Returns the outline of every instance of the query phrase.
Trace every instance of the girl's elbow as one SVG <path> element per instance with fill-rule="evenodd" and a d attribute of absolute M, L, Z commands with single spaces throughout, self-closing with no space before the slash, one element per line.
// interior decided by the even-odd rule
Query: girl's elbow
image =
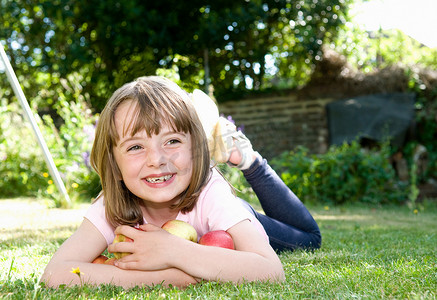
<path fill-rule="evenodd" d="M 275 283 L 281 283 L 285 281 L 285 273 L 282 267 L 280 270 L 277 270 L 271 273 L 268 277 L 263 280 L 264 282 Z"/>
<path fill-rule="evenodd" d="M 57 288 L 61 283 L 54 279 L 57 277 L 55 276 L 49 272 L 45 271 L 41 277 L 40 280 L 40 282 L 44 283 L 46 287 L 55 288 Z"/>
<path fill-rule="evenodd" d="M 71 274 L 65 272 L 62 272 L 62 270 L 54 268 L 46 268 L 40 279 L 40 282 L 44 283 L 46 287 L 54 288 L 58 288 L 59 286 L 64 284 L 66 285 L 79 284 L 76 282 L 78 282 L 76 278 Z"/>
<path fill-rule="evenodd" d="M 275 269 L 273 269 L 271 274 L 268 279 L 269 282 L 276 283 L 281 283 L 285 281 L 285 272 L 281 262 L 278 262 L 276 265 Z"/>
<path fill-rule="evenodd" d="M 281 269 L 281 271 L 277 273 L 277 274 L 274 281 L 276 283 L 280 283 L 285 282 L 285 273 L 283 269 Z"/>

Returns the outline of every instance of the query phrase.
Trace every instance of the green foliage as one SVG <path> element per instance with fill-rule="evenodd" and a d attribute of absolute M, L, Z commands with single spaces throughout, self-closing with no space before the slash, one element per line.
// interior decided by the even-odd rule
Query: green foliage
<path fill-rule="evenodd" d="M 275 76 L 289 87 L 303 86 L 310 77 L 315 62 L 321 59 L 322 53 L 321 54 L 322 45 L 331 43 L 335 41 L 339 32 L 347 23 L 349 19 L 348 13 L 350 5 L 355 1 L 351 0 L 342 0 L 336 1 L 325 0 L 321 1 L 292 1 L 284 8 L 277 7 L 276 11 L 278 18 L 281 22 L 272 27 L 272 38 L 274 41 L 271 54 L 275 59 L 278 72 Z"/>
<path fill-rule="evenodd" d="M 346 57 L 349 64 L 363 72 L 367 73 L 390 66 L 394 65 L 417 66 L 433 68 L 437 67 L 437 48 L 424 47 L 417 41 L 400 31 L 395 29 L 387 30 L 380 30 L 372 32 L 365 31 L 364 29 L 353 23 L 347 23 L 344 27 L 340 28 L 336 39 L 331 43 L 331 47 Z"/>
<path fill-rule="evenodd" d="M 89 157 L 94 136 L 94 128 L 96 124 L 98 115 L 93 115 L 87 104 L 87 99 L 82 93 L 80 82 L 80 75 L 76 74 L 61 80 L 63 88 L 42 91 L 48 98 L 56 94 L 57 98 L 55 105 L 57 112 L 56 116 L 61 118 L 61 124 L 56 125 L 52 118 L 49 114 L 45 114 L 42 119 L 36 114 L 36 120 L 39 127 L 56 165 L 66 186 L 68 193 L 73 200 L 89 200 L 97 195 L 100 189 L 98 175 L 90 168 Z M 5 179 L 0 182 L 0 195 L 5 196 L 38 196 L 52 199 L 52 206 L 64 206 L 63 199 L 50 176 L 40 148 L 28 121 L 24 119 L 21 107 L 15 102 L 8 104 L 3 99 L 0 114 L 0 154 L 2 162 L 0 166 L 0 172 Z"/>
<path fill-rule="evenodd" d="M 428 166 L 423 177 L 418 179 L 423 182 L 430 178 L 437 179 L 437 124 L 436 120 L 437 112 L 437 85 L 433 86 L 429 84 L 429 80 L 424 76 L 419 74 L 414 68 L 410 68 L 407 73 L 409 79 L 409 89 L 416 94 L 416 109 L 415 120 L 417 125 L 416 136 L 415 140 L 411 142 L 405 150 L 407 158 L 412 158 L 414 149 L 418 144 L 424 145 L 428 152 Z M 434 57 L 437 57 L 437 51 Z M 437 68 L 437 63 L 435 65 Z"/>
<path fill-rule="evenodd" d="M 299 148 L 295 151 L 287 152 L 272 161 L 272 164 L 279 173 L 284 181 L 302 201 L 312 203 L 330 203 L 337 204 L 363 202 L 368 203 L 400 203 L 408 200 L 408 194 L 405 186 L 396 180 L 394 171 L 389 162 L 390 148 L 386 145 L 382 145 L 380 150 L 364 150 L 356 141 L 350 145 L 346 144 L 339 147 L 332 147 L 326 154 L 318 155 L 309 155 L 305 148 Z"/>
<path fill-rule="evenodd" d="M 208 64 L 210 71 L 210 80 L 219 99 L 234 91 L 258 90 L 271 87 L 271 81 L 276 74 L 294 87 L 307 79 L 312 65 L 318 58 L 321 45 L 333 39 L 338 29 L 346 23 L 348 9 L 352 0 L 339 0 L 297 1 L 283 0 L 253 1 L 237 0 L 207 1 L 203 0 L 187 1 L 167 0 L 163 1 L 73 0 L 42 1 L 34 0 L 1 0 L 0 37 L 6 38 L 4 46 L 12 58 L 12 66 L 19 72 L 20 80 L 30 83 L 31 95 L 38 89 L 32 82 L 33 73 L 41 71 L 63 78 L 74 72 L 81 72 L 86 82 L 85 91 L 91 94 L 92 106 L 99 111 L 112 91 L 124 83 L 140 76 L 154 74 L 157 69 L 177 67 L 181 80 L 192 85 L 205 85 L 205 80 L 198 75 L 205 75 L 204 69 Z M 275 58 L 275 66 L 266 57 Z M 178 55 L 188 59 L 180 60 Z"/>
<path fill-rule="evenodd" d="M 0 193 L 3 197 L 7 197 L 32 195 L 42 187 L 47 186 L 47 182 L 43 175 L 43 170 L 45 170 L 45 164 L 42 158 L 42 153 L 38 151 L 38 147 L 35 147 L 37 140 L 33 136 L 27 120 L 17 113 L 19 109 L 16 103 L 7 105 L 2 99 L 0 110 L 0 172 L 2 179 L 0 182 Z"/>
<path fill-rule="evenodd" d="M 331 147 L 327 153 L 318 155 L 310 154 L 305 147 L 297 147 L 295 151 L 286 152 L 272 160 L 271 164 L 290 189 L 305 203 L 322 204 L 368 203 L 373 204 L 402 204 L 408 201 L 413 204 L 417 197 L 417 179 L 413 176 L 410 183 L 402 182 L 398 180 L 390 163 L 391 147 L 387 144 L 382 144 L 379 150 L 367 150 L 362 148 L 357 141 L 337 147 Z M 258 199 L 240 171 L 225 165 L 219 165 L 219 169 L 236 191 L 237 196 L 247 201 L 256 207 L 260 208 Z"/>
<path fill-rule="evenodd" d="M 94 131 L 99 115 L 93 114 L 89 106 L 89 100 L 86 93 L 84 96 L 82 87 L 80 83 L 82 78 L 79 74 L 72 74 L 65 79 L 61 79 L 63 88 L 53 90 L 58 96 L 58 101 L 54 104 L 57 114 L 62 120 L 62 124 L 57 127 L 49 115 L 44 115 L 44 122 L 45 135 L 48 139 L 47 143 L 52 152 L 56 164 L 64 176 L 67 190 L 75 198 L 88 201 L 97 195 L 100 190 L 99 183 L 99 178 L 90 165 L 89 159 L 94 138 Z"/>
<path fill-rule="evenodd" d="M 154 74 L 169 74 L 188 90 L 204 85 L 205 66 L 208 59 L 215 96 L 220 100 L 242 96 L 248 91 L 282 87 L 290 88 L 304 84 L 309 78 L 315 61 L 319 60 L 321 46 L 329 44 L 348 57 L 349 61 L 365 72 L 399 62 L 409 65 L 419 63 L 436 67 L 437 50 L 422 48 L 400 32 L 380 32 L 373 36 L 349 23 L 348 9 L 354 0 L 292 1 L 288 0 L 248 1 L 141 1 L 58 0 L 54 1 L 1 0 L 0 36 L 32 108 L 44 116 L 42 123 L 56 162 L 67 182 L 67 188 L 84 196 L 95 195 L 98 190 L 96 177 L 81 157 L 90 151 L 83 128 L 92 128 L 95 117 L 91 112 L 100 110 L 111 93 L 122 84 L 139 76 Z M 49 179 L 35 174 L 45 174 L 37 147 L 28 147 L 29 156 L 9 150 L 25 142 L 13 144 L 11 136 L 33 136 L 25 127 L 16 126 L 12 128 L 2 127 L 2 153 L 8 152 L 7 159 L 2 167 L 10 183 L 10 196 L 22 189 L 24 193 L 33 193 L 38 185 L 42 196 L 55 190 L 53 185 L 41 185 L 37 179 L 45 182 Z M 437 177 L 437 147 L 435 143 L 436 91 L 423 90 L 425 80 L 411 70 L 410 88 L 418 94 L 418 141 L 425 145 L 430 153 L 429 176 Z M 2 107 L 6 107 L 15 100 L 4 77 L 0 75 Z M 294 188 L 304 195 L 314 193 L 306 181 L 315 180 L 309 171 L 301 175 L 304 184 Z M 324 164 L 315 166 L 313 157 L 302 157 L 300 164 L 307 164 L 324 174 L 333 168 Z M 353 193 L 346 188 L 336 193 L 348 195 Z M 29 167 L 21 162 L 38 161 Z M 342 174 L 346 171 L 336 170 L 334 174 Z M 335 158 L 329 161 L 335 166 Z M 242 184 L 241 190 L 248 188 Z"/>

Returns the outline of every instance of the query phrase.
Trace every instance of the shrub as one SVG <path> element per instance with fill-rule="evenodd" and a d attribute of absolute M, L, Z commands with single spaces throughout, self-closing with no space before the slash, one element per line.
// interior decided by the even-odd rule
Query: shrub
<path fill-rule="evenodd" d="M 407 185 L 398 181 L 389 160 L 390 154 L 390 148 L 388 144 L 384 144 L 377 150 L 368 150 L 362 149 L 358 142 L 335 147 L 331 147 L 327 153 L 319 155 L 309 155 L 307 149 L 300 147 L 294 151 L 286 152 L 272 160 L 272 165 L 280 175 L 285 183 L 289 186 L 302 201 L 315 203 L 340 204 L 354 202 L 375 203 L 400 203 L 408 199 Z"/>
<path fill-rule="evenodd" d="M 0 181 L 0 194 L 4 197 L 29 196 L 34 194 L 39 188 L 47 186 L 47 180 L 43 175 L 46 171 L 44 160 L 42 158 L 41 152 L 38 152 L 39 148 L 35 146 L 37 142 L 30 129 L 27 122 L 18 112 L 18 104 L 14 103 L 8 104 L 3 100 L 1 104 L 0 113 L 0 173 L 3 177 Z"/>
<path fill-rule="evenodd" d="M 73 201 L 82 200 L 89 200 L 97 195 L 100 190 L 99 179 L 96 173 L 92 169 L 89 163 L 89 157 L 94 137 L 94 130 L 98 116 L 93 114 L 87 103 L 89 102 L 86 95 L 82 95 L 82 91 L 80 83 L 80 76 L 76 74 L 62 80 L 62 86 L 56 86 L 51 90 L 41 91 L 48 97 L 57 97 L 53 104 L 57 114 L 61 119 L 61 123 L 56 126 L 51 116 L 47 114 L 43 115 L 42 119 L 36 114 L 36 121 L 60 173 L 70 197 Z M 58 191 L 49 175 L 41 150 L 27 120 L 22 115 L 22 110 L 16 102 L 8 104 L 3 100 L 0 112 L 0 158 L 2 162 L 0 166 L 0 171 L 6 179 L 0 182 L 0 192 L 2 196 L 37 196 L 47 199 L 51 199 L 51 206 L 64 206 L 63 197 Z"/>

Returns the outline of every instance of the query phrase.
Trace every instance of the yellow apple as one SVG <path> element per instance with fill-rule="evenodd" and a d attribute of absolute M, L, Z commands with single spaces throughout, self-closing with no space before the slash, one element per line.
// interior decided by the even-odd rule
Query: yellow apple
<path fill-rule="evenodd" d="M 109 265 L 114 265 L 114 263 L 116 259 L 117 258 L 111 257 L 113 258 L 109 258 L 103 263 Z"/>
<path fill-rule="evenodd" d="M 127 237 L 122 234 L 117 234 L 114 239 L 113 242 L 113 244 L 120 242 L 133 242 L 133 240 L 132 239 Z M 114 252 L 114 255 L 116 259 L 119 259 L 127 255 L 132 254 L 128 252 Z"/>
<path fill-rule="evenodd" d="M 197 233 L 194 227 L 188 223 L 180 220 L 171 220 L 169 221 L 168 221 L 162 225 L 162 229 L 163 229 L 172 234 L 185 239 L 193 242 L 197 242 Z"/>

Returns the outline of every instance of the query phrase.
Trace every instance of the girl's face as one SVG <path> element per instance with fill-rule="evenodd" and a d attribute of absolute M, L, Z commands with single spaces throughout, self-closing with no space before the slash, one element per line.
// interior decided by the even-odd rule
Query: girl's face
<path fill-rule="evenodd" d="M 125 130 L 135 116 L 134 111 L 137 104 L 130 100 L 122 103 L 117 109 L 115 113 L 115 124 L 119 139 L 118 143 L 113 149 L 116 162 L 121 172 L 122 179 L 127 188 L 134 194 L 145 201 L 145 206 L 162 207 L 166 207 L 179 201 L 178 195 L 185 191 L 190 182 L 192 173 L 192 167 L 191 134 L 182 132 L 174 132 L 170 127 L 163 124 L 159 133 L 150 137 L 149 138 L 145 130 L 141 130 L 133 136 L 129 135 L 130 130 Z"/>

